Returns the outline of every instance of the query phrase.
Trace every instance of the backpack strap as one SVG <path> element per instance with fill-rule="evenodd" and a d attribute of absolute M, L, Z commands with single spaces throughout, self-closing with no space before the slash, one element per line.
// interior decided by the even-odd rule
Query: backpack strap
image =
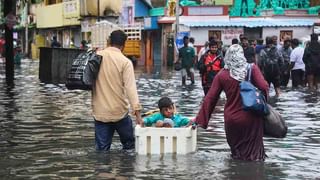
<path fill-rule="evenodd" d="M 251 63 L 248 63 L 247 70 L 247 81 L 249 81 L 250 83 L 251 79 L 252 65 Z"/>

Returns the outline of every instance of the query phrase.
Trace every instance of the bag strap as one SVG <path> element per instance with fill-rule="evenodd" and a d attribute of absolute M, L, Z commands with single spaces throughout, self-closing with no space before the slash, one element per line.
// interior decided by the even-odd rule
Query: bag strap
<path fill-rule="evenodd" d="M 211 63 L 208 64 L 210 65 L 214 64 L 217 60 L 221 58 L 221 57 L 220 53 L 219 55 L 217 55 Z"/>
<path fill-rule="evenodd" d="M 251 75 L 252 69 L 252 65 L 253 64 L 249 63 L 247 69 L 247 81 L 251 82 Z"/>

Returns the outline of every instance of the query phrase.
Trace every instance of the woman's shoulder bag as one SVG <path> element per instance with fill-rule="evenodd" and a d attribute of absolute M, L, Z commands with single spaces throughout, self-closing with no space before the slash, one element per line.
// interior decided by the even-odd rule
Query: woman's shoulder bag
<path fill-rule="evenodd" d="M 269 110 L 267 105 L 265 97 L 259 89 L 254 86 L 251 82 L 251 78 L 252 64 L 250 64 L 248 65 L 247 76 L 247 80 L 242 81 L 240 84 L 240 93 L 244 110 L 247 111 L 251 111 L 258 114 L 262 115 L 266 115 L 269 114 Z"/>

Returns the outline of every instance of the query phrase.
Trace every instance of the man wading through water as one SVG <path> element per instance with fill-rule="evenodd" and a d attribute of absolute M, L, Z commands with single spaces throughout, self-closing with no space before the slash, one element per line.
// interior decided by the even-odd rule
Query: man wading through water
<path fill-rule="evenodd" d="M 188 47 L 189 39 L 186 35 L 183 39 L 184 45 L 183 47 L 179 49 L 179 57 L 178 61 L 181 62 L 182 68 L 181 72 L 182 80 L 182 85 L 186 85 L 186 80 L 187 76 L 190 77 L 191 83 L 192 84 L 196 83 L 195 82 L 194 77 L 194 67 L 193 69 L 195 62 L 195 53 L 194 48 L 193 48 L 189 46 Z"/>
<path fill-rule="evenodd" d="M 272 83 L 274 87 L 276 94 L 278 98 L 280 94 L 280 70 L 282 67 L 284 62 L 283 57 L 280 53 L 277 48 L 273 43 L 273 41 L 271 37 L 267 37 L 266 40 L 266 47 L 261 50 L 259 60 L 259 66 L 263 73 L 265 79 L 268 83 L 270 87 L 271 82 Z"/>
<path fill-rule="evenodd" d="M 93 114 L 95 121 L 95 135 L 96 149 L 105 151 L 109 150 L 111 145 L 113 136 L 116 130 L 119 135 L 123 149 L 133 149 L 135 145 L 135 139 L 133 133 L 133 127 L 132 120 L 129 114 L 129 101 L 136 118 L 136 124 L 143 124 L 142 119 L 140 114 L 141 106 L 139 102 L 133 66 L 132 62 L 126 57 L 122 53 L 127 37 L 125 33 L 119 29 L 111 33 L 110 38 L 110 42 L 111 46 L 96 53 L 104 57 L 101 63 L 99 73 L 94 87 L 92 93 L 92 104 Z"/>

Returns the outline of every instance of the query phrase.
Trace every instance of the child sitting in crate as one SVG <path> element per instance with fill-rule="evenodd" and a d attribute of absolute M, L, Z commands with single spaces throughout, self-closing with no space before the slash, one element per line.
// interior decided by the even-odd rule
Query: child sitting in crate
<path fill-rule="evenodd" d="M 158 107 L 160 111 L 160 112 L 155 113 L 145 118 L 144 119 L 143 121 L 145 126 L 165 127 L 180 127 L 188 125 L 188 124 L 190 120 L 186 117 L 184 117 L 176 113 L 175 114 L 175 109 L 174 104 L 170 98 L 166 97 L 162 97 L 158 102 Z"/>

